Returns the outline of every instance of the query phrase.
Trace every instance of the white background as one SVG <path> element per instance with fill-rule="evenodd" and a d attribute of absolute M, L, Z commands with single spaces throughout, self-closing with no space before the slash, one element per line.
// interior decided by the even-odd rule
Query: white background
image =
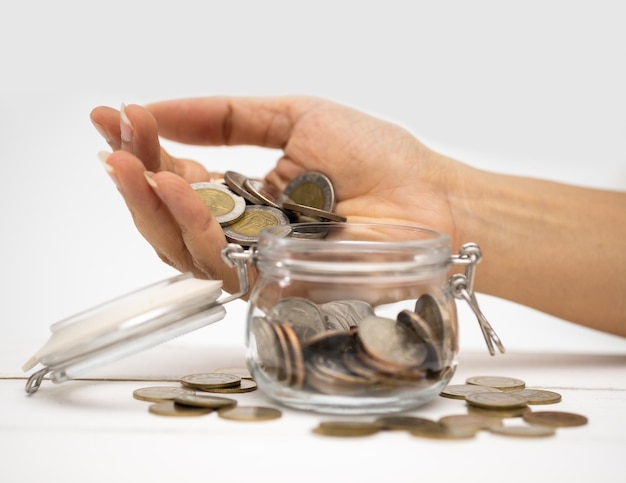
<path fill-rule="evenodd" d="M 433 148 L 481 168 L 609 189 L 626 190 L 626 35 L 620 1 L 428 2 L 337 2 L 126 1 L 86 2 L 36 0 L 2 6 L 0 16 L 0 158 L 3 168 L 0 185 L 2 271 L 0 337 L 32 342 L 32 353 L 48 338 L 48 325 L 88 307 L 173 275 L 135 230 L 123 201 L 97 159 L 97 152 L 108 148 L 89 121 L 89 112 L 94 106 L 140 103 L 169 98 L 208 95 L 252 95 L 311 94 L 335 100 L 402 125 Z M 510 351 L 558 350 L 625 352 L 626 340 L 575 326 L 501 300 L 479 295 L 484 310 Z M 251 175 L 263 175 L 280 154 L 252 148 L 189 148 L 167 144 L 173 154 L 191 155 L 216 170 L 232 169 Z M 244 303 L 233 303 L 226 320 L 206 329 L 226 344 L 243 343 Z M 470 312 L 460 306 L 461 348 L 484 346 L 479 330 Z M 15 357 L 23 362 L 31 352 Z"/>

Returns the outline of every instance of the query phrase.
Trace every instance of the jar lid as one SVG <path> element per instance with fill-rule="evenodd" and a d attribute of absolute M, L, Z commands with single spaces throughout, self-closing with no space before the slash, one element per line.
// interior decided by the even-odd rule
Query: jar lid
<path fill-rule="evenodd" d="M 226 313 L 222 303 L 217 300 L 221 293 L 222 281 L 197 280 L 191 273 L 184 273 L 156 283 L 104 303 L 51 325 L 51 335 L 47 341 L 21 368 L 26 372 L 40 364 L 45 366 L 30 377 L 26 389 L 29 393 L 37 390 L 44 376 L 49 373 L 53 382 L 62 382 L 76 377 L 94 368 L 151 347 L 222 319 Z"/>

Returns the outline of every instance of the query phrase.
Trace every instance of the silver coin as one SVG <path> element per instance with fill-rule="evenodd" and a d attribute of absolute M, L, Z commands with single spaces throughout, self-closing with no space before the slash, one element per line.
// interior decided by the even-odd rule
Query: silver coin
<path fill-rule="evenodd" d="M 267 319 L 273 322 L 290 325 L 296 333 L 301 343 L 305 344 L 309 339 L 325 330 L 324 318 L 320 309 L 316 304 L 306 299 L 297 297 L 293 297 L 283 299 L 276 303 L 267 313 Z"/>
<path fill-rule="evenodd" d="M 247 246 L 253 245 L 257 243 L 260 232 L 264 229 L 275 226 L 289 225 L 289 219 L 278 209 L 268 206 L 262 205 L 250 205 L 245 208 L 244 214 L 238 220 L 233 223 L 223 227 L 223 231 L 228 241 Z"/>
<path fill-rule="evenodd" d="M 188 406 L 209 408 L 214 409 L 218 409 L 226 407 L 232 407 L 237 405 L 237 401 L 233 399 L 227 398 L 196 392 L 197 393 L 181 395 L 174 398 L 174 402 L 178 404 Z"/>
<path fill-rule="evenodd" d="M 300 174 L 290 181 L 284 190 L 281 196 L 287 201 L 297 204 L 315 208 L 328 212 L 333 210 L 335 202 L 335 195 L 333 186 L 329 178 L 325 175 L 319 172 L 315 172 L 311 171 Z"/>
<path fill-rule="evenodd" d="M 368 316 L 375 315 L 374 311 L 370 304 L 357 300 L 343 300 L 328 302 L 320 305 L 320 309 L 324 315 L 328 329 L 341 329 L 348 330 L 352 327 L 358 326 L 361 320 Z"/>
<path fill-rule="evenodd" d="M 211 213 L 222 226 L 227 225 L 238 219 L 243 215 L 246 205 L 244 198 L 232 192 L 227 188 L 221 184 L 206 182 L 192 183 L 191 186 L 199 195 Z"/>
<path fill-rule="evenodd" d="M 473 394 L 479 392 L 501 392 L 501 390 L 492 387 L 476 385 L 464 384 L 451 384 L 453 385 L 448 385 L 441 391 L 440 396 L 455 399 L 459 399 L 464 400 L 468 394 Z"/>
<path fill-rule="evenodd" d="M 247 178 L 244 182 L 243 187 L 253 196 L 258 199 L 262 201 L 264 205 L 279 209 L 281 208 L 281 204 L 279 200 L 278 195 L 271 191 L 271 189 L 264 185 L 263 181 Z"/>
<path fill-rule="evenodd" d="M 433 296 L 429 294 L 423 294 L 417 301 L 415 307 L 415 312 L 428 323 L 431 328 L 436 340 L 440 342 L 444 340 L 445 334 L 444 320 L 439 305 Z"/>
<path fill-rule="evenodd" d="M 284 355 L 280 346 L 278 338 L 272 324 L 263 318 L 256 316 L 251 321 L 250 332 L 252 336 L 252 341 L 253 346 L 256 350 L 256 356 L 259 368 L 272 379 L 280 380 L 285 377 L 285 371 L 283 359 Z"/>
<path fill-rule="evenodd" d="M 253 204 L 257 205 L 261 205 L 265 204 L 262 200 L 255 196 L 249 191 L 245 188 L 245 182 L 248 178 L 244 175 L 233 171 L 226 171 L 224 174 L 224 181 L 229 188 L 235 193 L 241 196 L 248 201 Z M 258 179 L 254 181 L 261 183 Z"/>

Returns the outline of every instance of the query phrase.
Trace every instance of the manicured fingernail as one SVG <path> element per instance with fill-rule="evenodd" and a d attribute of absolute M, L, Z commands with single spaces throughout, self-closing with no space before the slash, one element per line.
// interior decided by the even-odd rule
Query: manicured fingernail
<path fill-rule="evenodd" d="M 123 103 L 120 109 L 120 131 L 122 144 L 123 143 L 129 144 L 132 143 L 133 137 L 133 128 L 125 112 L 126 107 Z"/>
<path fill-rule="evenodd" d="M 153 180 L 154 173 L 150 171 L 144 171 L 144 176 L 151 187 L 155 189 L 158 189 L 158 185 L 154 179 Z"/>
<path fill-rule="evenodd" d="M 105 152 L 106 151 L 102 151 L 98 153 L 98 157 L 100 160 L 105 169 L 112 179 L 116 185 L 117 187 L 118 183 L 118 180 L 115 171 L 115 169 L 107 162 L 109 157 L 111 153 Z"/>

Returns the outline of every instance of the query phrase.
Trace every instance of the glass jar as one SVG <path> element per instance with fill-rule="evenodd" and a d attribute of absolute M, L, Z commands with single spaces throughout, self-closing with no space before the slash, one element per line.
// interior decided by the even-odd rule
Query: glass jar
<path fill-rule="evenodd" d="M 458 337 L 455 291 L 448 277 L 453 259 L 449 236 L 422 228 L 394 225 L 343 223 L 306 223 L 272 228 L 262 231 L 251 261 L 258 267 L 258 278 L 249 298 L 246 341 L 248 365 L 259 387 L 272 399 L 293 408 L 333 413 L 385 413 L 410 409 L 425 404 L 438 395 L 451 378 L 457 365 Z"/>

